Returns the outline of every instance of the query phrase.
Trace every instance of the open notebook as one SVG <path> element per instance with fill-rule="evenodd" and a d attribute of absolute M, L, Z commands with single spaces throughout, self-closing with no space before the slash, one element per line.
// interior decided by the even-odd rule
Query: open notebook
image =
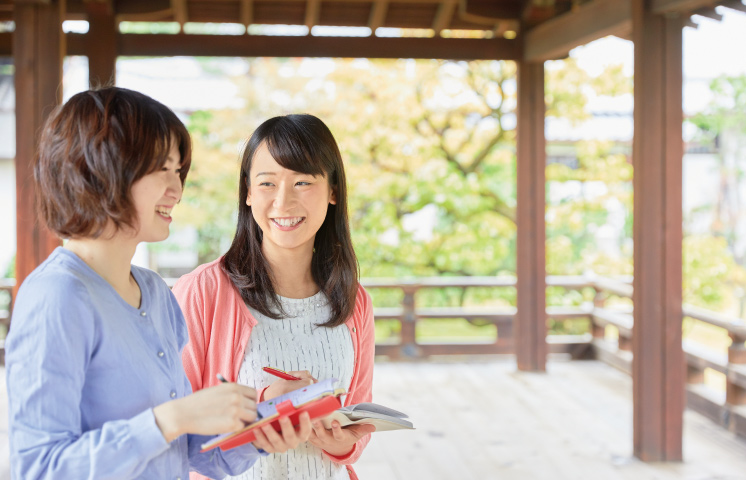
<path fill-rule="evenodd" d="M 371 424 L 376 426 L 376 431 L 383 431 L 414 428 L 412 423 L 406 419 L 407 415 L 387 407 L 373 403 L 362 403 L 341 408 L 339 396 L 345 394 L 345 390 L 337 387 L 338 379 L 330 378 L 257 404 L 257 411 L 261 418 L 238 431 L 217 436 L 202 445 L 202 452 L 217 447 L 226 450 L 255 440 L 254 430 L 270 423 L 276 431 L 280 431 L 279 418 L 287 415 L 295 426 L 299 423 L 299 414 L 307 411 L 312 419 L 321 418 L 325 428 L 331 428 L 331 421 L 337 419 L 342 427 L 354 424 Z"/>
<path fill-rule="evenodd" d="M 308 412 L 311 419 L 324 417 L 340 407 L 341 403 L 338 397 L 345 393 L 344 389 L 337 388 L 338 379 L 330 378 L 314 384 L 257 404 L 257 409 L 260 419 L 250 424 L 238 431 L 220 435 L 202 445 L 202 452 L 217 447 L 226 450 L 255 440 L 255 429 L 270 424 L 276 431 L 280 431 L 279 418 L 285 416 L 289 417 L 293 425 L 298 425 L 301 412 Z"/>
<path fill-rule="evenodd" d="M 324 418 L 323 417 L 322 422 L 326 428 L 331 428 L 332 420 L 337 420 L 342 427 L 355 424 L 371 424 L 376 426 L 376 432 L 402 429 L 414 429 L 413 424 L 407 420 L 408 416 L 403 413 L 381 405 L 373 403 L 362 403 L 339 408 Z"/>

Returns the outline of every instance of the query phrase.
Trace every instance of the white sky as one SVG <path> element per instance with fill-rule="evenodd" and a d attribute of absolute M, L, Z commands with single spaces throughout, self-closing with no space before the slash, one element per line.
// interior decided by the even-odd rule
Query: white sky
<path fill-rule="evenodd" d="M 685 81 L 684 92 L 684 110 L 689 113 L 701 110 L 709 99 L 709 80 L 724 75 L 733 76 L 746 74 L 746 56 L 738 45 L 746 46 L 746 14 L 718 6 L 717 11 L 723 15 L 723 20 L 719 22 L 705 17 L 695 16 L 691 19 L 700 26 L 696 29 L 686 27 L 683 32 L 684 52 L 683 64 Z M 612 36 L 572 50 L 571 56 L 576 58 L 579 65 L 591 74 L 597 74 L 607 65 L 623 63 L 627 74 L 633 73 L 633 43 Z"/>
<path fill-rule="evenodd" d="M 721 22 L 695 15 L 692 19 L 700 26 L 696 29 L 684 28 L 684 108 L 687 113 L 693 113 L 704 108 L 709 99 L 709 81 L 717 76 L 746 74 L 746 56 L 735 46 L 746 45 L 746 14 L 718 6 L 718 12 L 724 15 Z M 237 92 L 235 85 L 227 79 L 205 76 L 194 60 L 186 57 L 118 61 L 118 85 L 140 90 L 177 109 L 191 110 L 198 109 L 223 108 L 235 103 Z M 623 63 L 628 74 L 633 72 L 633 43 L 612 36 L 572 50 L 571 56 L 576 58 L 580 66 L 592 74 L 597 74 L 606 65 Z M 81 68 L 72 68 L 66 72 L 65 98 L 87 87 L 87 72 Z M 318 68 L 320 74 L 328 72 L 330 62 L 327 58 L 308 61 L 310 68 Z M 230 59 L 224 59 L 224 69 L 230 70 Z M 86 62 L 83 57 L 75 62 Z"/>

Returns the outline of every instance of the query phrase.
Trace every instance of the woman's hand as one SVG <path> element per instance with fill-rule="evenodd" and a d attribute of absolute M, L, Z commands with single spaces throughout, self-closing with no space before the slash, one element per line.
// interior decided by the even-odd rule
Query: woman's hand
<path fill-rule="evenodd" d="M 262 401 L 268 400 L 292 391 L 298 389 L 305 387 L 317 382 L 317 381 L 308 370 L 303 371 L 292 371 L 286 372 L 301 379 L 299 380 L 290 380 L 278 379 L 273 383 L 264 391 L 264 395 Z"/>
<path fill-rule="evenodd" d="M 368 424 L 351 425 L 343 428 L 337 420 L 332 422 L 332 429 L 329 430 L 325 428 L 320 420 L 317 419 L 313 421 L 313 430 L 308 441 L 314 445 L 334 456 L 340 457 L 349 453 L 352 449 L 355 443 L 362 437 L 375 431 L 375 426 Z"/>
<path fill-rule="evenodd" d="M 170 401 L 157 406 L 153 410 L 156 422 L 168 444 L 176 438 L 186 433 L 212 435 L 238 430 L 256 419 L 256 402 L 257 394 L 256 389 L 234 383 L 223 383 L 216 386 L 204 389 L 179 399 Z"/>
<path fill-rule="evenodd" d="M 252 442 L 254 446 L 263 450 L 269 453 L 282 453 L 295 448 L 300 444 L 307 441 L 312 431 L 312 426 L 308 412 L 303 412 L 299 417 L 299 425 L 294 429 L 288 417 L 281 417 L 279 421 L 282 435 L 275 431 L 270 424 L 255 430 L 256 439 Z"/>

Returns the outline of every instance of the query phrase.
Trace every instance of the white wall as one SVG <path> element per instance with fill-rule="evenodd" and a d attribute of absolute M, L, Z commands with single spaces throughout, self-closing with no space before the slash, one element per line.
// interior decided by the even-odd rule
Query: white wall
<path fill-rule="evenodd" d="M 0 277 L 4 276 L 10 261 L 16 250 L 16 231 L 15 186 L 15 170 L 13 160 L 0 158 Z"/>

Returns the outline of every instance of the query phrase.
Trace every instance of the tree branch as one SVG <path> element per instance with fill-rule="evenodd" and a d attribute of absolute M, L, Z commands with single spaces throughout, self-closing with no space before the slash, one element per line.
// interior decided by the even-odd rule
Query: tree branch
<path fill-rule="evenodd" d="M 515 209 L 511 207 L 501 198 L 495 193 L 489 190 L 481 190 L 480 194 L 491 199 L 495 202 L 495 206 L 494 211 L 499 214 L 510 220 L 512 223 L 517 224 L 517 220 L 516 213 Z"/>

